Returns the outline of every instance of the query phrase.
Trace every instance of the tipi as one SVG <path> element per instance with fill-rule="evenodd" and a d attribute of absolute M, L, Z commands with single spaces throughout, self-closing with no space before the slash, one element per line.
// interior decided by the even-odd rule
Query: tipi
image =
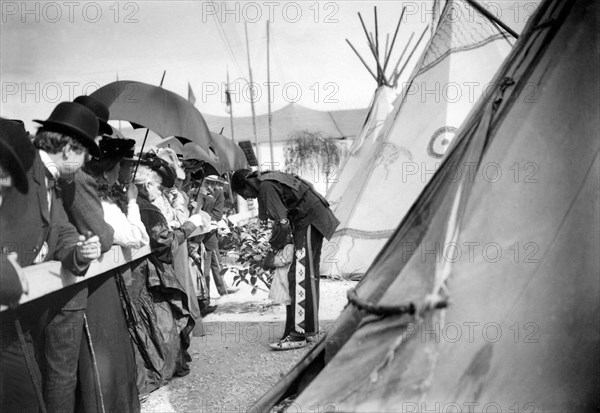
<path fill-rule="evenodd" d="M 462 0 L 449 0 L 445 4 L 435 31 L 424 50 L 408 83 L 402 87 L 402 93 L 397 99 L 381 130 L 374 140 L 375 144 L 363 149 L 365 161 L 358 165 L 348 162 L 342 171 L 346 184 L 343 192 L 334 187 L 328 197 L 334 212 L 341 224 L 331 241 L 324 244 L 321 265 L 321 274 L 348 277 L 365 272 L 377 254 L 403 218 L 439 165 L 456 131 L 490 81 L 511 47 L 507 34 Z"/>
<path fill-rule="evenodd" d="M 350 297 L 351 303 L 336 322 L 337 330 L 319 343 L 256 406 L 265 406 L 299 390 L 293 405 L 295 411 L 334 406 L 336 411 L 593 411 L 600 405 L 600 266 L 600 125 L 598 31 L 599 3 L 593 0 L 545 0 L 530 19 L 516 46 L 495 78 L 500 80 L 461 127 L 445 161 Z M 319 373 L 317 366 L 325 359 L 330 361 Z"/>
<path fill-rule="evenodd" d="M 368 45 L 376 60 L 376 76 L 363 58 L 356 50 L 350 41 L 346 39 L 351 48 L 355 52 L 377 83 L 377 87 L 368 108 L 365 119 L 355 137 L 346 157 L 338 171 L 330 175 L 330 182 L 334 182 L 327 192 L 326 198 L 335 209 L 350 186 L 355 185 L 354 176 L 358 170 L 369 168 L 372 161 L 373 152 L 377 147 L 377 138 L 383 126 L 388 115 L 394 108 L 393 103 L 397 95 L 394 79 L 400 76 L 400 72 L 411 59 L 412 52 L 406 60 L 404 56 L 412 40 L 411 36 L 399 58 L 395 68 L 390 73 L 386 73 L 393 52 L 393 48 L 405 11 L 404 6 L 389 50 L 380 57 L 376 50 L 377 46 L 373 44 L 370 37 L 366 35 Z M 397 70 L 403 59 L 405 63 L 401 69 Z M 413 47 L 413 51 L 418 48 L 420 41 Z M 359 18 L 364 26 L 364 22 L 359 12 Z M 377 23 L 377 12 L 375 7 L 375 20 Z M 378 33 L 377 26 L 374 33 Z"/>

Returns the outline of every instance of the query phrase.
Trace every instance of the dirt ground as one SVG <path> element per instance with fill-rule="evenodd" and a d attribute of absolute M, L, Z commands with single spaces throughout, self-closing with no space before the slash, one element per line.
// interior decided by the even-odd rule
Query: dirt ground
<path fill-rule="evenodd" d="M 294 366 L 310 347 L 287 351 L 272 351 L 267 345 L 280 338 L 283 332 L 285 313 L 284 307 L 271 305 L 266 291 L 259 291 L 254 295 L 250 294 L 251 288 L 242 284 L 237 293 L 215 299 L 218 309 L 203 320 L 204 336 L 193 338 L 189 351 L 193 359 L 189 376 L 172 379 L 169 384 L 152 393 L 142 405 L 142 412 L 148 413 L 163 412 L 244 412 Z M 321 279 L 320 287 L 321 293 L 319 318 L 321 330 L 328 331 L 347 302 L 346 291 L 355 286 L 356 282 Z M 213 285 L 210 291 L 216 291 Z"/>

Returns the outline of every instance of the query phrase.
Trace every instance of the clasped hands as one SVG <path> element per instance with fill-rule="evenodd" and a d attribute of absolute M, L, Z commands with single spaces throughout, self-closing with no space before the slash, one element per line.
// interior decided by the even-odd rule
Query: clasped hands
<path fill-rule="evenodd" d="M 79 237 L 79 241 L 76 245 L 76 253 L 79 261 L 90 262 L 100 257 L 101 255 L 101 246 L 100 241 L 98 236 L 88 232 L 87 238 L 81 234 Z"/>

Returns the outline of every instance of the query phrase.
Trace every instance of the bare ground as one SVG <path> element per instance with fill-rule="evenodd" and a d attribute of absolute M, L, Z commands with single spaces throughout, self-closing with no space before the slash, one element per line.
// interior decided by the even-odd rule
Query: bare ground
<path fill-rule="evenodd" d="M 193 359 L 189 376 L 172 379 L 169 384 L 152 393 L 142 405 L 142 412 L 244 412 L 297 363 L 310 347 L 288 351 L 272 351 L 267 344 L 281 338 L 286 313 L 283 307 L 270 305 L 266 291 L 259 291 L 254 295 L 250 294 L 250 287 L 242 284 L 238 293 L 216 299 L 217 311 L 204 318 L 204 337 L 193 337 L 189 351 Z M 328 331 L 346 303 L 346 291 L 356 285 L 353 281 L 336 281 L 321 279 L 320 321 L 321 329 Z"/>

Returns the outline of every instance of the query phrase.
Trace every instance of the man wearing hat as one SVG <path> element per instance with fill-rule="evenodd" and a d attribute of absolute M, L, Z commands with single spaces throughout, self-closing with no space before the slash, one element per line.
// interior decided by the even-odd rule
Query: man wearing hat
<path fill-rule="evenodd" d="M 99 123 L 99 135 L 112 135 L 113 131 L 112 127 L 108 123 L 110 113 L 108 109 L 105 104 L 90 96 L 83 95 L 74 99 L 73 103 L 77 103 L 84 106 L 94 113 L 98 119 Z"/>
<path fill-rule="evenodd" d="M 99 122 L 95 114 L 84 106 L 77 103 L 63 102 L 58 105 L 46 121 L 35 121 L 43 124 L 32 141 L 39 151 L 39 163 L 34 163 L 34 175 L 48 183 L 49 187 L 48 193 L 50 221 L 51 226 L 53 222 L 55 209 L 60 211 L 60 216 L 55 217 L 61 222 L 68 221 L 67 215 L 62 204 L 63 200 L 51 189 L 52 183 L 59 180 L 71 180 L 83 165 L 90 155 L 97 157 L 100 153 L 95 140 L 99 132 Z M 75 403 L 75 389 L 77 382 L 77 364 L 83 330 L 87 291 L 85 282 L 62 291 L 61 300 L 56 300 L 56 308 L 52 309 L 49 323 L 43 328 L 45 365 L 44 372 L 44 398 L 49 411 L 73 411 Z M 92 260 L 101 256 L 101 239 L 92 231 L 97 230 L 96 226 L 86 228 L 81 225 L 78 232 L 86 235 L 83 242 L 86 247 L 86 256 Z M 71 207 L 77 202 L 67 188 L 63 195 Z M 51 259 L 49 252 L 44 256 L 41 252 L 35 260 L 46 260 Z M 109 243 L 112 244 L 112 232 L 109 232 Z M 103 224 L 103 214 L 99 216 Z M 104 249 L 108 242 L 104 239 Z M 85 262 L 86 269 L 90 262 Z"/>
<path fill-rule="evenodd" d="M 273 234 L 269 242 L 274 250 L 282 248 L 275 240 L 285 239 L 279 235 L 292 229 L 295 251 L 295 256 L 288 273 L 291 303 L 286 309 L 286 324 L 282 340 L 269 346 L 275 350 L 287 350 L 306 346 L 308 340 L 314 339 L 318 331 L 319 279 L 320 275 L 319 264 L 323 237 L 329 240 L 340 223 L 329 208 L 328 202 L 307 182 L 296 176 L 276 171 L 254 172 L 243 168 L 233 174 L 231 183 L 233 191 L 246 199 L 258 198 L 259 212 L 259 219 L 273 221 Z M 265 267 L 272 267 L 272 263 L 265 263 Z"/>
<path fill-rule="evenodd" d="M 202 241 L 206 249 L 206 257 L 204 271 L 207 288 L 210 284 L 210 273 L 212 272 L 213 277 L 218 293 L 222 296 L 234 293 L 238 291 L 236 288 L 227 287 L 220 273 L 221 269 L 217 233 L 217 222 L 221 220 L 223 216 L 224 204 L 224 194 L 220 182 L 220 178 L 216 175 L 207 175 L 204 181 L 198 196 L 198 207 L 209 214 L 214 228 L 210 233 L 205 235 Z"/>
<path fill-rule="evenodd" d="M 58 176 L 72 174 L 83 162 L 90 152 L 97 153 L 98 149 L 93 139 L 98 129 L 98 121 L 92 112 L 77 104 L 65 102 L 58 105 L 37 133 L 35 140 L 37 151 L 23 135 L 19 138 L 20 147 L 15 151 L 20 154 L 32 153 L 32 163 L 27 172 L 27 193 L 14 192 L 4 200 L 0 212 L 0 234 L 4 253 L 16 252 L 19 265 L 23 267 L 39 262 L 53 260 L 61 261 L 64 268 L 76 275 L 84 275 L 91 261 L 99 257 L 99 244 L 97 236 L 84 239 L 69 222 L 61 201 L 53 187 Z M 43 351 L 47 361 L 46 365 L 52 369 L 56 363 L 56 358 L 63 359 L 73 356 L 55 347 L 55 342 L 66 341 L 65 327 L 71 327 L 63 324 L 63 330 L 52 334 L 54 328 L 46 328 L 47 320 L 52 324 L 59 324 L 55 316 L 61 312 L 56 303 L 63 297 L 54 293 L 51 298 L 45 297 L 20 306 L 13 315 L 23 327 L 13 330 L 22 330 L 27 340 L 32 329 L 39 333 L 34 336 L 47 339 Z M 10 330 L 3 328 L 2 338 L 3 342 L 2 355 L 14 354 L 14 349 L 23 345 L 19 334 L 10 334 Z M 8 394 L 13 401 L 17 398 L 16 409 L 10 408 L 2 411 L 22 410 L 36 397 L 11 390 Z M 41 385 L 36 388 L 35 394 L 41 397 Z M 9 374 L 2 368 L 2 373 Z M 32 365 L 30 359 L 27 364 Z"/>
<path fill-rule="evenodd" d="M 5 232 L 6 205 L 2 209 L 3 199 L 10 200 L 16 193 L 23 195 L 28 194 L 29 186 L 26 171 L 31 168 L 36 153 L 21 122 L 8 120 L 0 118 L 0 220 L 2 228 L 0 235 L 1 258 L 0 265 L 0 304 L 13 306 L 13 308 L 0 313 L 0 395 L 0 411 L 15 411 L 19 409 L 26 411 L 38 411 L 43 402 L 40 392 L 35 389 L 41 389 L 41 374 L 35 360 L 32 338 L 30 332 L 21 325 L 19 312 L 15 307 L 23 293 L 27 293 L 28 287 L 26 280 L 21 278 L 20 266 L 17 261 L 14 265 L 10 262 L 18 258 L 18 252 L 11 248 L 12 235 Z"/>

